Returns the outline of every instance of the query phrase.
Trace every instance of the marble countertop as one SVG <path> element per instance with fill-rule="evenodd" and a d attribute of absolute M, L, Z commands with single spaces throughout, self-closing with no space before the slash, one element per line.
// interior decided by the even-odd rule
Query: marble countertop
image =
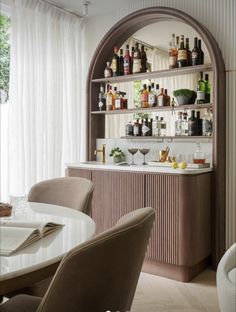
<path fill-rule="evenodd" d="M 182 169 L 176 168 L 178 169 L 173 169 L 169 167 L 159 167 L 147 165 L 129 165 L 127 164 L 119 165 L 111 163 L 104 163 L 93 161 L 86 161 L 88 162 L 74 163 L 66 164 L 66 168 L 73 168 L 102 170 L 108 170 L 136 172 L 162 173 L 167 174 L 172 174 L 191 175 L 212 172 L 212 168 L 193 169 L 191 168 Z"/>

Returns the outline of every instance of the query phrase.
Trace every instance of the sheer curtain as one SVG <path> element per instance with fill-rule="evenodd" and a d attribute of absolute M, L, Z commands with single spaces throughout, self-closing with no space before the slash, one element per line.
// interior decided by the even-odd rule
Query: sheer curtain
<path fill-rule="evenodd" d="M 65 163 L 78 161 L 85 154 L 85 146 L 83 129 L 85 129 L 85 110 L 82 106 L 84 102 L 83 93 L 82 60 L 82 49 L 83 23 L 78 17 L 62 11 L 42 1 L 36 0 L 12 0 L 12 19 L 10 85 L 8 147 L 8 170 L 7 181 L 9 194 L 27 193 L 32 184 L 41 180 L 64 175 Z"/>

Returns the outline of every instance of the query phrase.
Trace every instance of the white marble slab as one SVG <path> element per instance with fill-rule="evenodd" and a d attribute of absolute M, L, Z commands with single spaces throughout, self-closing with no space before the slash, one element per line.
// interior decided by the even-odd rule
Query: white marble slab
<path fill-rule="evenodd" d="M 104 164 L 100 162 L 92 161 L 87 161 L 89 162 L 84 162 L 71 164 L 67 164 L 66 167 L 69 168 L 93 169 L 98 170 L 106 170 L 119 171 L 140 172 L 158 173 L 169 174 L 174 174 L 189 175 L 200 174 L 210 172 L 214 171 L 211 169 L 213 168 L 193 169 L 187 169 L 189 168 L 183 169 L 174 169 L 167 167 L 157 167 L 146 165 L 138 165 L 134 166 L 130 165 L 115 165 L 111 163 L 106 163 Z"/>

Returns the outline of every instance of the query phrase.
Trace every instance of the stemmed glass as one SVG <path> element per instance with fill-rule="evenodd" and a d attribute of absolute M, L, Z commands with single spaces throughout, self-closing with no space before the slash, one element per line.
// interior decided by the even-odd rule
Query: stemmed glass
<path fill-rule="evenodd" d="M 145 156 L 150 150 L 151 149 L 147 149 L 143 148 L 144 149 L 139 149 L 139 151 L 143 154 L 144 158 L 144 160 L 142 164 L 143 165 L 147 165 L 147 163 L 145 161 Z"/>
<path fill-rule="evenodd" d="M 132 163 L 131 161 L 130 165 L 135 165 L 134 160 L 134 153 L 135 155 L 138 151 L 138 149 L 136 148 L 129 148 L 128 151 L 132 156 Z"/>

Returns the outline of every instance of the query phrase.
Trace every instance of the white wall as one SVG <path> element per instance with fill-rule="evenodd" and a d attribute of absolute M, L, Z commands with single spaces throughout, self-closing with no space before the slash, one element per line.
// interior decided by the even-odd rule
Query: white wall
<path fill-rule="evenodd" d="M 102 38 L 111 27 L 123 17 L 139 9 L 155 6 L 164 6 L 171 7 L 182 10 L 191 15 L 209 29 L 217 41 L 222 52 L 225 61 L 227 81 L 227 96 L 225 104 L 227 113 L 227 169 L 227 222 L 226 245 L 228 246 L 236 241 L 236 167 L 235 163 L 236 147 L 236 92 L 235 94 L 236 85 L 236 0 L 146 0 L 142 1 L 128 0 L 126 6 L 119 7 L 119 0 L 116 7 L 108 7 L 104 13 L 87 19 L 86 24 L 86 37 L 87 67 L 88 67 L 92 56 L 97 46 Z"/>

